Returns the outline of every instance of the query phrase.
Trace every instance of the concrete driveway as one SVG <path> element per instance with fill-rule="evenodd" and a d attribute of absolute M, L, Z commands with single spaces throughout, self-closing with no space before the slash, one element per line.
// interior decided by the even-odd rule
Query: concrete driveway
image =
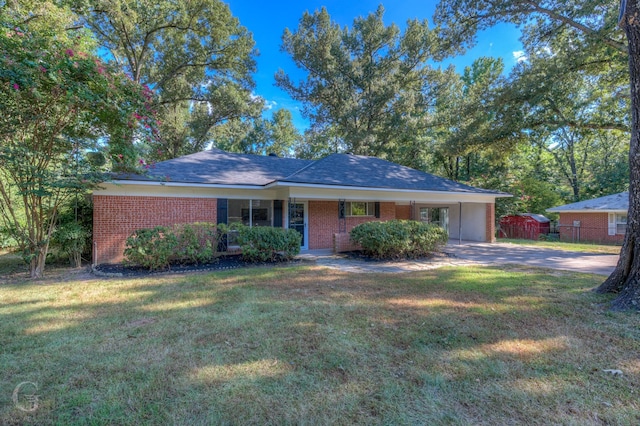
<path fill-rule="evenodd" d="M 445 252 L 453 255 L 459 259 L 463 259 L 472 263 L 486 265 L 519 264 L 547 268 L 605 275 L 609 275 L 615 269 L 619 255 L 582 253 L 550 249 L 546 248 L 505 243 L 496 243 L 492 244 L 484 243 L 463 242 L 459 244 L 455 241 L 450 241 L 445 248 Z"/>

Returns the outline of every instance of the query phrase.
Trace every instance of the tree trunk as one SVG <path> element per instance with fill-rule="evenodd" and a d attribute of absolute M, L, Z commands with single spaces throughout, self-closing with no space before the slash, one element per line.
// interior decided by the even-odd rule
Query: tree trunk
<path fill-rule="evenodd" d="M 626 1 L 626 7 L 622 14 L 621 24 L 625 30 L 628 41 L 630 75 L 632 124 L 629 154 L 630 177 L 629 192 L 629 206 L 626 232 L 616 268 L 603 284 L 595 290 L 600 293 L 618 293 L 618 297 L 612 302 L 612 308 L 617 310 L 630 309 L 640 310 L 640 217 L 637 217 L 640 213 L 640 8 L 636 0 Z"/>
<path fill-rule="evenodd" d="M 30 277 L 34 279 L 42 278 L 44 276 L 44 272 L 46 260 L 48 249 L 48 242 L 47 244 L 38 251 L 37 250 L 37 255 L 33 256 L 29 264 Z"/>

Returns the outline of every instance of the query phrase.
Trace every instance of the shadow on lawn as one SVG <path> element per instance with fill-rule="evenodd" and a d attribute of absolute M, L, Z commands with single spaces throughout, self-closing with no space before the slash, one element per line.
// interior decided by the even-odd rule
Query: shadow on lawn
<path fill-rule="evenodd" d="M 560 421 L 569 408 L 587 411 L 594 389 L 582 390 L 586 382 L 594 381 L 610 394 L 627 395 L 638 375 L 611 383 L 592 371 L 609 365 L 612 356 L 619 363 L 632 363 L 635 354 L 617 350 L 626 347 L 619 337 L 594 346 L 594 339 L 604 338 L 617 321 L 624 321 L 624 314 L 607 313 L 592 304 L 597 299 L 572 281 L 573 275 L 551 281 L 542 273 L 517 274 L 482 268 L 441 270 L 398 275 L 350 274 L 314 268 L 256 268 L 204 275 L 158 277 L 143 279 L 50 283 L 39 293 L 35 283 L 4 286 L 11 303 L 0 308 L 0 346 L 5 348 L 1 389 L 11 389 L 21 381 L 37 381 L 43 405 L 34 414 L 7 409 L 0 412 L 3 422 L 71 422 L 160 423 L 192 420 L 196 423 L 378 423 L 445 422 Z M 620 407 L 611 405 L 598 411 L 601 419 L 613 418 Z M 27 301 L 15 293 L 30 292 Z"/>

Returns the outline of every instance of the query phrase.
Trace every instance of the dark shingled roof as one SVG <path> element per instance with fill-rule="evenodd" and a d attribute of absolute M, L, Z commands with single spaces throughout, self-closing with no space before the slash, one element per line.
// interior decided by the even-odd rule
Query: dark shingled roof
<path fill-rule="evenodd" d="M 623 192 L 615 194 L 569 204 L 548 209 L 545 211 L 552 212 L 579 211 L 582 210 L 607 211 L 613 211 L 628 210 L 629 206 L 629 196 L 628 192 Z"/>
<path fill-rule="evenodd" d="M 425 191 L 435 191 L 507 195 L 497 191 L 475 188 L 378 158 L 346 154 L 334 154 L 317 161 L 244 154 L 229 153 L 218 149 L 205 151 L 158 163 L 152 168 L 147 176 L 119 174 L 113 177 L 117 180 L 167 181 L 185 183 L 263 186 L 273 182 L 319 185 L 379 188 Z"/>
<path fill-rule="evenodd" d="M 213 149 L 157 163 L 149 171 L 148 176 L 134 175 L 116 175 L 115 180 L 137 180 L 152 181 L 157 180 L 186 183 L 237 185 L 252 185 L 263 186 L 292 174 L 314 161 L 268 156 L 230 153 L 217 149 Z"/>
<path fill-rule="evenodd" d="M 345 154 L 333 154 L 312 164 L 292 175 L 279 181 L 281 182 L 362 187 L 412 190 L 479 193 L 496 194 L 497 192 L 473 187 L 462 184 L 440 177 L 374 157 Z"/>

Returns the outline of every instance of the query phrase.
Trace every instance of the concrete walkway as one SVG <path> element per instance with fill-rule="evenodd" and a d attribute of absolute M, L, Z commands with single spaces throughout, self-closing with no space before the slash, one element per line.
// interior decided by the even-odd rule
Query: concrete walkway
<path fill-rule="evenodd" d="M 486 243 L 463 242 L 459 245 L 457 241 L 448 243 L 442 253 L 429 260 L 413 260 L 386 262 L 374 262 L 355 259 L 339 254 L 334 254 L 329 250 L 313 250 L 302 253 L 299 257 L 304 259 L 313 260 L 319 265 L 350 272 L 371 272 L 394 273 L 433 269 L 444 266 L 487 265 L 494 265 L 515 264 L 604 275 L 608 275 L 614 270 L 619 255 L 596 254 L 555 250 L 546 248 L 503 243 L 490 244 Z"/>

